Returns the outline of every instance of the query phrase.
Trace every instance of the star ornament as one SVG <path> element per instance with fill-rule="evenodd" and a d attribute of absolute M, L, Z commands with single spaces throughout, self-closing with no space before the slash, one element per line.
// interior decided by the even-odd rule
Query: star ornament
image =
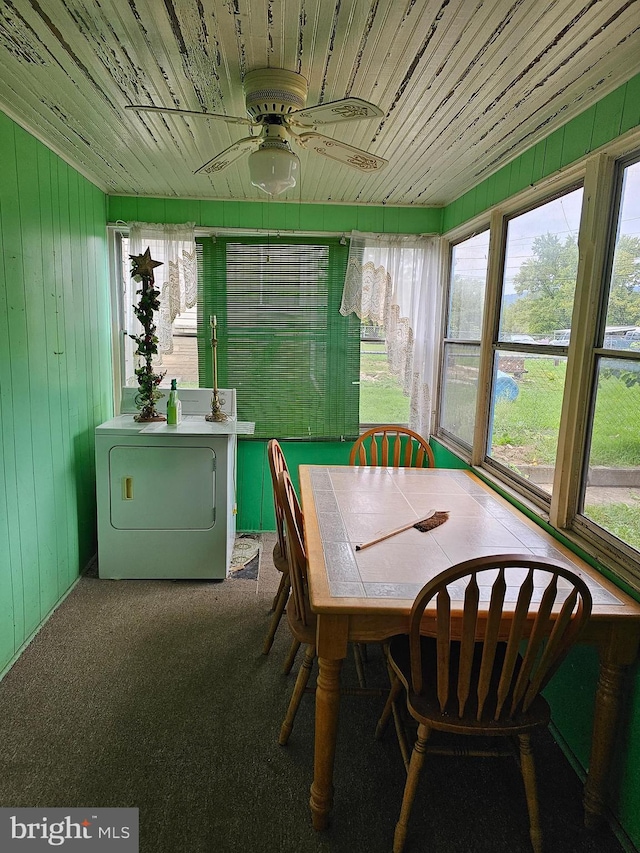
<path fill-rule="evenodd" d="M 155 261 L 151 258 L 149 246 L 142 255 L 129 255 L 132 264 L 131 275 L 135 280 L 146 279 L 153 283 L 154 279 L 153 269 L 162 265 L 162 262 Z"/>

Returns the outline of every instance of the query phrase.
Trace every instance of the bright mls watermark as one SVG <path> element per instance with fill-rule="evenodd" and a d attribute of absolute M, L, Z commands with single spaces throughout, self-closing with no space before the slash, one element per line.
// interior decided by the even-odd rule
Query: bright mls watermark
<path fill-rule="evenodd" d="M 66 808 L 0 808 L 0 852 L 5 853 L 27 853 L 57 849 L 80 853 L 139 853 L 139 817 L 137 808 Z"/>

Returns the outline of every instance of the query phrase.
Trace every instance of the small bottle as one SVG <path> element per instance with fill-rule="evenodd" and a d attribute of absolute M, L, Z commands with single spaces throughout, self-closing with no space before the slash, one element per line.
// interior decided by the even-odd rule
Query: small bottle
<path fill-rule="evenodd" d="M 171 379 L 171 388 L 167 405 L 167 425 L 178 425 L 181 420 L 181 401 L 179 400 L 177 388 L 177 379 Z"/>

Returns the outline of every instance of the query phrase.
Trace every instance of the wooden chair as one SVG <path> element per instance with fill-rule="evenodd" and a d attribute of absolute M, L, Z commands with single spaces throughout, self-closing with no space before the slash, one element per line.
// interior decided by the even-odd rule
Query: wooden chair
<path fill-rule="evenodd" d="M 355 442 L 351 450 L 349 464 L 388 467 L 435 467 L 434 456 L 427 440 L 411 429 L 394 425 L 384 425 L 375 427 L 364 432 Z"/>
<path fill-rule="evenodd" d="M 288 567 L 291 590 L 286 609 L 289 627 L 295 642 L 305 645 L 305 655 L 297 677 L 286 715 L 281 727 L 279 743 L 284 746 L 288 741 L 298 709 L 309 679 L 316 651 L 316 617 L 311 610 L 308 597 L 306 552 L 304 547 L 303 516 L 288 470 L 279 472 L 277 480 L 277 498 L 283 511 L 283 521 L 286 534 Z"/>
<path fill-rule="evenodd" d="M 550 708 L 540 693 L 570 649 L 591 612 L 591 595 L 585 582 L 570 569 L 545 558 L 519 554 L 473 559 L 448 569 L 428 583 L 417 596 L 410 614 L 409 634 L 391 638 L 388 659 L 395 679 L 375 735 L 380 737 L 404 687 L 408 711 L 418 724 L 417 739 L 411 755 L 400 815 L 395 832 L 393 853 L 402 852 L 419 776 L 427 752 L 461 755 L 460 749 L 436 748 L 428 743 L 432 730 L 468 736 L 505 737 L 517 742 L 530 822 L 530 837 L 534 852 L 542 851 L 535 777 L 530 738 L 531 732 L 549 724 Z M 463 755 L 514 754 L 503 749 L 490 750 L 466 750 Z M 478 616 L 480 600 L 489 602 L 487 615 Z M 435 633 L 435 638 L 421 635 L 421 629 Z M 454 602 L 465 596 L 460 607 Z"/>
<path fill-rule="evenodd" d="M 291 592 L 286 608 L 287 620 L 296 646 L 305 645 L 305 655 L 298 674 L 286 715 L 280 730 L 279 743 L 284 746 L 288 741 L 299 706 L 306 689 L 316 655 L 316 617 L 310 607 L 307 578 L 307 561 L 304 543 L 303 516 L 288 470 L 278 475 L 278 498 L 283 509 L 291 587 Z M 379 697 L 382 692 L 378 689 L 341 688 L 341 693 L 355 695 L 372 695 Z"/>
<path fill-rule="evenodd" d="M 283 509 L 279 502 L 277 488 L 277 482 L 279 474 L 284 471 L 289 471 L 280 443 L 275 439 L 271 439 L 267 446 L 267 453 L 272 482 L 277 539 L 273 552 L 273 562 L 276 568 L 282 573 L 278 589 L 274 598 L 272 605 L 273 614 L 269 625 L 269 629 L 263 645 L 262 654 L 268 654 L 272 646 L 276 632 L 286 606 L 290 591 L 289 567 L 286 552 Z M 285 672 L 289 673 L 297 647 L 292 656 L 290 652 L 285 665 Z"/>
<path fill-rule="evenodd" d="M 360 435 L 353 445 L 350 454 L 349 464 L 382 467 L 435 467 L 434 455 L 427 440 L 411 429 L 395 425 L 382 425 L 370 429 Z M 354 649 L 356 664 L 360 685 L 364 688 L 366 681 L 363 662 L 366 657 L 366 644 L 358 644 Z"/>

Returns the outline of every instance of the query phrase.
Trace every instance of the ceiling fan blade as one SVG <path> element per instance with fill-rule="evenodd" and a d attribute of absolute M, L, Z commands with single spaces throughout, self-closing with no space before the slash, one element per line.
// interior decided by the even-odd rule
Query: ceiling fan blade
<path fill-rule="evenodd" d="M 377 106 L 359 98 L 351 97 L 340 100 L 310 107 L 290 113 L 288 117 L 293 123 L 309 126 L 332 124 L 340 122 L 382 117 L 384 113 Z"/>
<path fill-rule="evenodd" d="M 388 161 L 383 158 L 318 133 L 308 132 L 293 137 L 306 148 L 356 169 L 370 173 L 378 171 L 386 166 Z"/>
<path fill-rule="evenodd" d="M 257 124 L 253 120 L 247 119 L 241 117 L 197 111 L 186 110 L 171 108 L 158 107 L 150 105 L 126 105 L 125 109 L 133 110 L 139 112 L 152 112 L 185 116 L 200 117 L 223 120 L 228 123 L 233 124 L 254 126 Z"/>
<path fill-rule="evenodd" d="M 239 140 L 231 146 L 216 155 L 216 156 L 196 170 L 195 174 L 204 173 L 210 174 L 222 171 L 245 154 L 250 149 L 257 145 L 262 141 L 261 137 L 247 137 Z"/>

